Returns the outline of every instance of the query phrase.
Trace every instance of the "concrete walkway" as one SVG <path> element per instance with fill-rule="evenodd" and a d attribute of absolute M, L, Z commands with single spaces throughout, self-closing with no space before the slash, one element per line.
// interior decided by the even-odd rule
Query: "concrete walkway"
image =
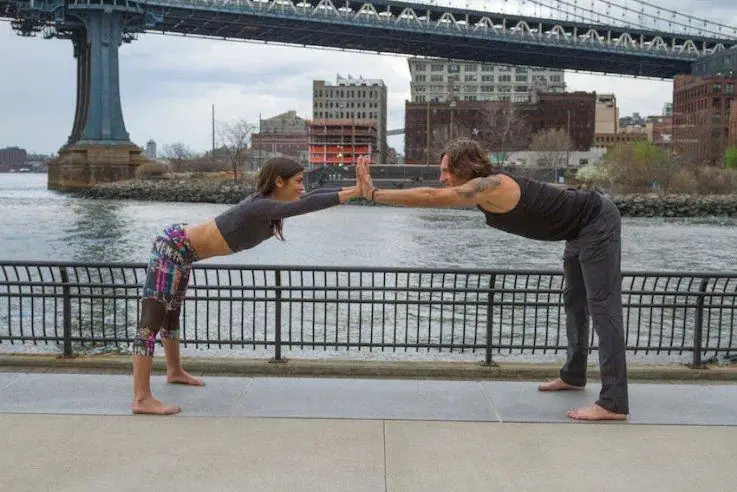
<path fill-rule="evenodd" d="M 630 386 L 631 417 L 628 423 L 569 423 L 564 411 L 595 400 L 600 385 L 593 382 L 585 392 L 540 394 L 532 382 L 355 379 L 209 377 L 205 388 L 166 385 L 163 376 L 153 377 L 153 392 L 162 400 L 183 406 L 183 413 L 174 417 L 130 416 L 130 376 L 120 375 L 0 372 L 0 491 L 256 490 L 301 491 L 544 491 L 733 490 L 737 483 L 737 385 L 636 383 Z"/>

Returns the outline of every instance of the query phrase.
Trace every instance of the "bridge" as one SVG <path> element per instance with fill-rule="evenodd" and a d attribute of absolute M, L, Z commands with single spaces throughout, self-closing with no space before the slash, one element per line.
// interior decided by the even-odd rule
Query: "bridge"
<path fill-rule="evenodd" d="M 568 20 L 435 6 L 427 3 L 388 0 L 335 2 L 321 0 L 0 0 L 0 18 L 7 19 L 20 35 L 72 40 L 78 69 L 77 100 L 74 123 L 67 144 L 60 150 L 60 158 L 49 166 L 49 188 L 64 190 L 80 188 L 95 182 L 128 178 L 143 159 L 141 149 L 131 143 L 125 127 L 119 93 L 118 46 L 134 41 L 139 34 L 151 32 L 221 39 L 244 39 L 304 46 L 329 47 L 366 52 L 390 53 L 496 63 L 524 65 L 648 77 L 668 78 L 690 72 L 695 61 L 737 47 L 737 28 L 672 13 L 667 30 L 641 20 L 622 27 L 622 20 L 611 14 L 611 8 L 621 8 L 606 0 L 596 0 L 607 7 L 601 12 L 584 8 L 574 11 Z M 552 12 L 553 0 L 530 0 Z M 565 12 L 571 2 L 555 0 L 556 11 Z M 695 31 L 684 26 L 700 25 Z"/>

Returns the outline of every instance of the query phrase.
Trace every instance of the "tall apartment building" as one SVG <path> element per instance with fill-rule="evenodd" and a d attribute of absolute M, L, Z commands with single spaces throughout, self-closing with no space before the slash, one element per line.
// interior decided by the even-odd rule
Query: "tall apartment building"
<path fill-rule="evenodd" d="M 724 152 L 728 146 L 731 108 L 735 98 L 735 88 L 737 84 L 737 76 L 703 76 L 679 75 L 674 78 L 673 93 L 673 139 L 675 147 L 683 156 L 692 161 L 701 164 L 707 163 L 719 165 L 722 161 Z"/>
<path fill-rule="evenodd" d="M 421 102 L 472 101 L 501 101 L 522 102 L 527 101 L 532 90 L 540 92 L 565 92 L 564 71 L 537 67 L 497 65 L 488 63 L 468 62 L 413 57 L 408 59 L 411 78 L 411 101 L 417 103 Z"/>
<path fill-rule="evenodd" d="M 377 138 L 376 159 L 378 163 L 385 163 L 387 156 L 387 87 L 381 79 L 368 79 L 337 75 L 335 85 L 322 80 L 313 80 L 313 119 L 318 120 L 348 120 L 349 126 L 370 126 L 375 125 L 377 129 Z"/>
<path fill-rule="evenodd" d="M 144 155 L 150 159 L 155 160 L 157 157 L 157 146 L 156 142 L 152 139 L 150 139 L 146 144 L 146 149 L 145 147 Z"/>
<path fill-rule="evenodd" d="M 615 94 L 597 94 L 596 99 L 596 109 L 595 111 L 596 117 L 594 134 L 616 134 L 618 130 L 619 115 L 616 98 Z"/>
<path fill-rule="evenodd" d="M 6 148 L 0 149 L 0 172 L 7 172 L 13 169 L 17 169 L 23 166 L 27 158 L 27 153 L 25 149 L 14 147 L 8 147 Z"/>

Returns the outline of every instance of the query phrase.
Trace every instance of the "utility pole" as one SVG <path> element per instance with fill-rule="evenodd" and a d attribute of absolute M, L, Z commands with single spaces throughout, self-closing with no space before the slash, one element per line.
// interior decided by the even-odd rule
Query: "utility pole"
<path fill-rule="evenodd" d="M 566 168 L 570 166 L 570 149 L 572 145 L 570 130 L 571 119 L 571 115 L 570 110 L 567 110 L 567 134 L 566 157 Z M 557 164 L 556 162 L 555 177 L 555 181 L 557 184 L 558 180 Z"/>
<path fill-rule="evenodd" d="M 429 94 L 426 97 L 426 165 L 429 166 L 430 148 L 430 105 Z"/>
<path fill-rule="evenodd" d="M 215 159 L 215 106 L 216 105 L 212 104 L 212 117 L 211 126 L 212 144 L 211 159 L 214 163 Z"/>

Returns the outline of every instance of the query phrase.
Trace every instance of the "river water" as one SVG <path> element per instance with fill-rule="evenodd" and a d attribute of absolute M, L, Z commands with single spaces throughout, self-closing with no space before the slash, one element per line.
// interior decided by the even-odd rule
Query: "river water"
<path fill-rule="evenodd" d="M 531 241 L 491 229 L 485 225 L 482 214 L 475 210 L 416 209 L 344 205 L 287 220 L 285 224 L 286 243 L 270 240 L 253 249 L 230 256 L 210 259 L 206 263 L 242 265 L 285 265 L 454 268 L 560 269 L 563 244 Z M 229 206 L 215 204 L 98 200 L 82 199 L 46 190 L 46 174 L 0 174 L 0 260 L 51 260 L 93 262 L 142 262 L 146 260 L 152 237 L 166 225 L 175 222 L 193 223 L 211 218 Z M 623 222 L 623 247 L 622 266 L 624 271 L 681 271 L 720 272 L 736 270 L 737 221 L 733 218 L 713 217 L 678 219 L 624 217 Z M 28 350 L 18 345 L 9 348 L 3 343 L 0 350 Z M 346 354 L 327 352 L 319 357 L 341 357 Z M 219 355 L 244 355 L 241 351 L 228 350 Z"/>
<path fill-rule="evenodd" d="M 477 210 L 416 209 L 344 205 L 287 220 L 285 224 L 286 243 L 270 240 L 253 249 L 226 257 L 210 259 L 207 263 L 270 265 L 453 267 L 486 268 L 561 268 L 562 243 L 535 242 L 488 228 Z M 77 199 L 46 189 L 46 174 L 0 174 L 0 259 L 12 260 L 117 261 L 145 261 L 153 236 L 165 225 L 175 222 L 196 222 L 208 219 L 225 209 L 227 205 L 195 203 L 173 203 Z M 622 269 L 628 270 L 711 271 L 736 271 L 737 223 L 736 218 L 714 217 L 674 219 L 624 217 L 623 222 L 623 246 Z"/>

